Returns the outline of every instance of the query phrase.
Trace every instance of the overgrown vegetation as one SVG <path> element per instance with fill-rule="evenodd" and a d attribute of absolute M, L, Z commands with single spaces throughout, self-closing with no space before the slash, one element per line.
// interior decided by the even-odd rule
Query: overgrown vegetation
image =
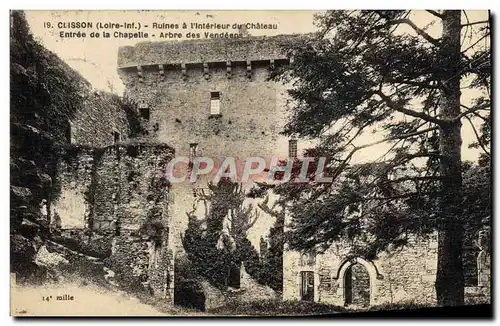
<path fill-rule="evenodd" d="M 112 97 L 113 100 L 125 113 L 129 129 L 129 135 L 128 133 L 129 138 L 136 138 L 145 135 L 147 135 L 147 131 L 142 122 L 139 116 L 137 109 L 137 104 L 133 100 L 126 96 L 121 97 L 117 95 L 113 94 Z"/>
<path fill-rule="evenodd" d="M 261 240 L 261 263 L 258 278 L 259 283 L 267 285 L 276 291 L 281 292 L 283 291 L 283 253 L 285 241 L 284 229 L 285 217 L 283 210 L 277 213 L 273 212 L 275 219 L 274 225 L 270 228 L 268 237 L 266 242 L 262 237 Z M 264 205 L 260 205 L 263 209 L 268 207 Z"/>
<path fill-rule="evenodd" d="M 425 235 L 439 230 L 438 263 L 436 285 L 437 298 L 440 305 L 461 305 L 464 301 L 464 279 L 462 261 L 463 240 L 471 225 L 477 225 L 490 213 L 491 183 L 463 177 L 469 167 L 483 174 L 479 179 L 486 181 L 489 175 L 491 128 L 491 97 L 490 24 L 488 16 L 471 22 L 467 14 L 457 10 L 417 12 L 409 11 L 329 11 L 317 17 L 318 32 L 310 37 L 297 39 L 284 45 L 284 49 L 293 60 L 289 66 L 283 66 L 274 73 L 272 80 L 292 83 L 288 92 L 295 104 L 289 108 L 289 118 L 284 131 L 286 135 L 319 140 L 314 149 L 319 156 L 328 158 L 326 171 L 332 182 L 301 185 L 286 183 L 275 188 L 292 216 L 291 231 L 288 238 L 292 249 L 303 250 L 315 249 L 324 250 L 337 241 L 348 241 L 353 254 L 372 259 L 381 251 L 407 246 L 409 234 Z M 473 145 L 482 153 L 477 165 L 466 167 L 462 159 L 462 124 L 469 124 L 477 140 Z M 363 163 L 355 163 L 355 155 L 381 144 L 387 145 L 378 156 L 375 149 Z M 433 24 L 441 28 L 432 37 L 425 29 Z M 375 130 L 379 138 L 371 141 L 366 133 Z M 425 27 L 414 22 L 415 15 L 419 15 L 419 23 L 426 20 L 430 23 Z M 468 98 L 460 95 L 463 91 L 472 95 Z"/>
<path fill-rule="evenodd" d="M 77 112 L 84 110 L 88 99 L 97 95 L 93 91 L 91 86 L 84 78 L 36 40 L 30 31 L 24 12 L 20 11 L 11 11 L 10 46 L 10 167 L 11 201 L 10 224 L 11 242 L 11 271 L 17 274 L 18 282 L 29 282 L 33 275 L 30 270 L 42 269 L 34 263 L 34 256 L 44 240 L 57 236 L 57 223 L 49 225 L 57 219 L 51 217 L 51 203 L 59 196 L 61 189 L 55 167 L 61 159 L 71 164 L 84 146 L 70 146 L 70 121 L 75 118 Z M 130 135 L 139 135 L 142 131 L 133 103 L 116 95 L 106 94 L 111 96 L 126 113 L 130 126 Z M 88 203 L 93 203 L 93 185 L 85 194 Z M 98 160 L 103 150 L 94 150 L 94 160 Z M 72 248 L 76 248 L 71 239 L 65 239 L 64 243 Z M 99 252 L 101 256 L 107 255 Z"/>
<path fill-rule="evenodd" d="M 11 187 L 11 234 L 19 234 L 27 239 L 18 256 L 13 251 L 12 271 L 17 272 L 21 281 L 27 268 L 36 268 L 36 266 L 26 267 L 31 264 L 33 256 L 22 252 L 34 242 L 34 238 L 39 237 L 43 238 L 49 235 L 49 221 L 41 214 L 39 205 L 43 199 L 48 203 L 47 215 L 50 219 L 50 200 L 56 196 L 58 191 L 55 168 L 59 157 L 60 145 L 67 142 L 67 133 L 70 118 L 84 105 L 84 95 L 89 86 L 83 78 L 67 66 L 54 54 L 47 50 L 34 38 L 29 29 L 24 13 L 20 11 L 12 11 L 10 17 L 11 21 L 10 38 L 10 103 L 11 151 L 10 155 Z M 22 225 L 24 219 L 37 226 L 28 230 Z"/>
<path fill-rule="evenodd" d="M 235 183 L 223 178 L 218 184 L 210 184 L 207 192 L 203 191 L 196 195 L 205 208 L 205 216 L 195 216 L 196 202 L 192 211 L 186 213 L 189 219 L 188 226 L 183 238 L 183 244 L 189 258 L 198 274 L 204 276 L 212 283 L 221 288 L 229 286 L 239 286 L 240 268 L 243 262 L 248 273 L 257 278 L 259 271 L 259 255 L 247 238 L 247 233 L 257 220 L 258 216 L 253 207 L 244 207 L 245 194 L 241 184 Z"/>

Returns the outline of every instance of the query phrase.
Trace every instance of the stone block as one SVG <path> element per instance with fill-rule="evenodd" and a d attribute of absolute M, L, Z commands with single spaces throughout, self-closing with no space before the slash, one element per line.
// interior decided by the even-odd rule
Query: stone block
<path fill-rule="evenodd" d="M 425 274 L 427 275 L 422 275 L 421 278 L 422 282 L 433 283 L 434 283 L 436 279 L 436 275 L 434 274 Z"/>

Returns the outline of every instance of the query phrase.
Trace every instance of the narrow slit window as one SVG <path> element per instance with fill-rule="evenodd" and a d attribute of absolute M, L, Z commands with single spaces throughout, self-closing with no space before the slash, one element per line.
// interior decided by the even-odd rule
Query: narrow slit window
<path fill-rule="evenodd" d="M 118 143 L 120 140 L 120 133 L 119 133 L 115 131 L 114 133 L 113 131 L 113 135 L 114 143 Z"/>
<path fill-rule="evenodd" d="M 220 92 L 211 92 L 210 113 L 212 115 L 220 115 Z"/>
<path fill-rule="evenodd" d="M 68 143 L 73 144 L 74 142 L 73 129 L 73 125 L 71 121 L 68 121 L 67 127 L 66 130 L 66 139 Z"/>
<path fill-rule="evenodd" d="M 289 142 L 289 157 L 292 158 L 296 158 L 297 156 L 297 140 L 295 139 L 290 139 Z"/>
<path fill-rule="evenodd" d="M 197 149 L 198 145 L 197 143 L 190 143 L 190 154 L 191 158 L 192 158 L 196 157 L 197 153 Z"/>

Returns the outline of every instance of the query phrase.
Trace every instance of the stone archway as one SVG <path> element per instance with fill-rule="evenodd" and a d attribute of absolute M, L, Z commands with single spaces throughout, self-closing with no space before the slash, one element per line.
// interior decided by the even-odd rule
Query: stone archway
<path fill-rule="evenodd" d="M 340 264 L 336 273 L 332 277 L 338 281 L 338 286 L 337 295 L 343 298 L 344 305 L 362 305 L 366 306 L 373 305 L 377 289 L 375 281 L 382 278 L 374 264 L 360 257 L 356 257 L 344 261 Z M 356 278 L 354 283 L 352 278 Z"/>

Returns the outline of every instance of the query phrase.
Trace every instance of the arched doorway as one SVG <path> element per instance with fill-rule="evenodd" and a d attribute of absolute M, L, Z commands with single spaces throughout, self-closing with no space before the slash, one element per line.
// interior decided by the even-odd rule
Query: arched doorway
<path fill-rule="evenodd" d="M 366 267 L 359 263 L 354 263 L 348 267 L 345 271 L 344 278 L 344 290 L 345 306 L 352 305 L 367 307 L 370 305 L 370 275 Z"/>

